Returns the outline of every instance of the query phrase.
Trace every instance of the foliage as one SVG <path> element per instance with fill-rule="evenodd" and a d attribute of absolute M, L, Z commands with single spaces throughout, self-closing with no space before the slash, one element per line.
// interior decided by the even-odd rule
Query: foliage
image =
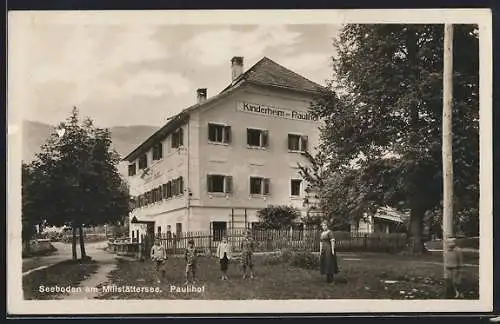
<path fill-rule="evenodd" d="M 307 269 L 319 269 L 319 256 L 315 255 L 310 252 L 295 252 L 292 256 L 290 261 L 290 265 L 293 266 L 300 268 Z"/>
<path fill-rule="evenodd" d="M 23 162 L 22 167 L 22 241 L 29 250 L 29 243 L 36 232 L 36 225 L 40 224 L 41 220 L 39 211 L 37 208 L 39 201 L 37 201 L 37 197 L 34 193 L 37 189 L 37 183 L 32 165 L 24 164 Z"/>
<path fill-rule="evenodd" d="M 300 216 L 300 212 L 295 208 L 288 206 L 282 205 L 284 206 L 269 206 L 258 211 L 257 215 L 260 221 L 259 226 L 263 229 L 280 229 L 288 227 L 292 225 Z"/>
<path fill-rule="evenodd" d="M 330 206 L 328 218 L 346 215 L 350 218 L 358 219 L 366 212 L 373 212 L 380 206 L 391 206 L 401 210 L 410 209 L 410 231 L 413 249 L 417 253 L 423 251 L 422 229 L 425 212 L 440 207 L 442 196 L 441 130 L 442 112 L 443 31 L 443 25 L 345 25 L 335 42 L 336 55 L 333 59 L 334 78 L 329 87 L 313 104 L 311 110 L 325 121 L 321 128 L 321 143 L 319 150 L 326 159 L 329 175 L 323 184 L 324 205 Z M 477 27 L 472 25 L 455 25 L 454 54 L 453 151 L 455 208 L 457 213 L 474 210 L 478 207 L 479 141 L 478 108 L 479 80 L 478 69 L 479 59 Z"/>
<path fill-rule="evenodd" d="M 263 262 L 268 265 L 286 264 L 292 266 L 305 269 L 319 269 L 319 256 L 314 254 L 309 251 L 305 251 L 294 249 L 283 249 L 276 253 L 270 254 L 265 256 Z"/>
<path fill-rule="evenodd" d="M 34 209 L 43 213 L 40 217 L 49 225 L 60 226 L 64 225 L 80 229 L 87 226 L 121 223 L 128 214 L 129 210 L 129 199 L 128 189 L 117 169 L 119 158 L 117 153 L 111 149 L 110 130 L 95 127 L 89 118 L 80 123 L 77 109 L 75 107 L 65 123 L 58 125 L 66 131 L 60 138 L 56 132 L 52 133 L 33 163 L 33 170 L 38 182 L 38 188 L 30 194 L 30 198 L 35 200 Z M 86 255 L 83 245 L 83 231 L 80 231 L 80 244 L 82 251 L 82 258 Z"/>

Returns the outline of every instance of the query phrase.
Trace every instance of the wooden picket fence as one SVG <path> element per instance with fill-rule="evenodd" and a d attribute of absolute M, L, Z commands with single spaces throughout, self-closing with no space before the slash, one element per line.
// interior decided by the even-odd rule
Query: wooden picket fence
<path fill-rule="evenodd" d="M 320 231 L 314 230 L 294 230 L 286 229 L 282 230 L 252 229 L 251 234 L 254 241 L 255 252 L 270 252 L 287 249 L 315 252 L 319 252 L 320 240 Z M 241 251 L 241 242 L 245 235 L 246 229 L 231 229 L 226 231 L 198 232 L 186 232 L 175 235 L 170 235 L 163 233 L 158 237 L 169 254 L 176 254 L 183 253 L 187 247 L 188 241 L 193 240 L 196 248 L 201 251 L 210 254 L 215 252 L 219 243 L 224 235 L 228 239 L 233 251 L 237 253 Z M 337 252 L 357 251 L 388 252 L 392 253 L 397 252 L 404 248 L 407 244 L 406 235 L 399 233 L 368 233 L 334 232 Z"/>

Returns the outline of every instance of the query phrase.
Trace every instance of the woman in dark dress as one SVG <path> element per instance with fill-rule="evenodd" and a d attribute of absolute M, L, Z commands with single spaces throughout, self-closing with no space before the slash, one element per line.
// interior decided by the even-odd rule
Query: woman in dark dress
<path fill-rule="evenodd" d="M 336 275 L 339 271 L 337 262 L 337 258 L 335 250 L 335 239 L 332 231 L 328 228 L 328 224 L 325 220 L 321 225 L 323 230 L 320 237 L 320 271 L 322 275 L 326 275 L 326 281 L 329 283 L 333 282 L 334 273 Z"/>

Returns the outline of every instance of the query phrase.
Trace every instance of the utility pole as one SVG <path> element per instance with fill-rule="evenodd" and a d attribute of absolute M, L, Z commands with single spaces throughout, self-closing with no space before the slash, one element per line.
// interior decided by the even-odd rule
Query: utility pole
<path fill-rule="evenodd" d="M 447 251 L 449 238 L 454 237 L 453 220 L 453 169 L 452 146 L 452 117 L 453 95 L 453 24 L 445 24 L 444 29 L 444 44 L 443 67 L 443 106 L 442 129 L 442 151 L 443 185 L 443 252 L 444 276 L 446 283 L 446 290 L 448 295 L 449 287 L 448 276 L 446 271 L 447 261 Z"/>

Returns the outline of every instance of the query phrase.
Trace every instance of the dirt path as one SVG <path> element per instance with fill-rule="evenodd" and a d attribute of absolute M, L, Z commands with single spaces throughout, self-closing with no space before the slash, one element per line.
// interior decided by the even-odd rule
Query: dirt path
<path fill-rule="evenodd" d="M 108 274 L 116 268 L 117 264 L 116 262 L 117 258 L 114 254 L 102 250 L 97 253 L 93 253 L 91 256 L 99 265 L 97 272 L 93 274 L 88 278 L 79 284 L 79 287 L 82 287 L 80 291 L 64 297 L 64 300 L 72 300 L 91 299 L 95 298 L 99 296 L 99 290 L 98 286 L 107 282 L 108 280 Z"/>
<path fill-rule="evenodd" d="M 69 244 L 58 242 L 52 242 L 53 246 L 57 249 L 54 254 L 47 256 L 42 256 L 23 259 L 23 263 L 22 265 L 23 271 L 22 275 L 25 276 L 33 272 L 47 268 L 52 266 L 58 263 L 72 259 L 72 248 L 71 244 Z M 86 251 L 91 257 L 95 254 L 99 254 L 102 249 L 108 244 L 105 242 L 100 242 L 96 243 L 86 243 Z M 79 255 L 80 253 L 79 246 L 77 246 L 77 251 Z"/>

